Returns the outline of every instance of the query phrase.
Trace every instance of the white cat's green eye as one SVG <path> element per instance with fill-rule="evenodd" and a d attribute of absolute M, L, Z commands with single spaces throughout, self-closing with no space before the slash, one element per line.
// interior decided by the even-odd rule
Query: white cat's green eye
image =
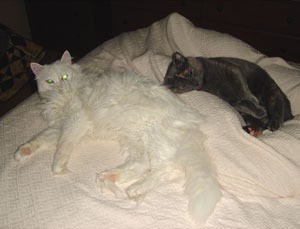
<path fill-rule="evenodd" d="M 63 80 L 67 80 L 68 79 L 68 75 L 67 74 L 63 74 L 65 75 L 62 75 L 61 79 Z"/>
<path fill-rule="evenodd" d="M 46 79 L 48 80 L 44 80 L 49 84 L 53 84 L 54 82 L 54 80 L 50 79 Z"/>

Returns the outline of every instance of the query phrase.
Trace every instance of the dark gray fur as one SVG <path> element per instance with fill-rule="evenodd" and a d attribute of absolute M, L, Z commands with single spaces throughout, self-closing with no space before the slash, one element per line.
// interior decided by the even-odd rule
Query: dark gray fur
<path fill-rule="evenodd" d="M 293 118 L 290 103 L 287 97 L 266 71 L 256 64 L 242 59 L 226 57 L 209 58 L 199 57 L 185 57 L 176 51 L 172 56 L 172 60 L 169 66 L 164 79 L 164 84 L 176 93 L 182 93 L 194 90 L 202 90 L 208 92 L 217 96 L 224 100 L 234 107 L 243 117 L 247 126 L 257 131 L 267 129 L 273 131 L 277 130 L 285 121 Z"/>

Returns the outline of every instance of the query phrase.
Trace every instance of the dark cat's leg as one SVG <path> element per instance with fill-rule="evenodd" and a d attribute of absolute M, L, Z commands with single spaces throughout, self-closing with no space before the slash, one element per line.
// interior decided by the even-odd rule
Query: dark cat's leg
<path fill-rule="evenodd" d="M 237 111 L 241 112 L 239 113 L 244 113 L 252 116 L 258 119 L 261 119 L 267 116 L 267 112 L 265 108 L 259 105 L 258 102 L 254 101 L 244 100 L 240 100 L 242 101 L 239 101 L 234 104 L 233 105 Z"/>
<path fill-rule="evenodd" d="M 281 95 L 278 94 L 280 93 L 278 93 L 271 96 L 268 96 L 268 98 L 266 106 L 269 118 L 269 123 L 268 121 L 267 127 L 269 130 L 274 131 L 278 129 L 283 124 L 284 120 L 284 107 L 285 109 L 284 101 Z"/>
<path fill-rule="evenodd" d="M 284 103 L 284 121 L 290 120 L 294 118 L 294 117 L 291 110 L 291 106 L 290 102 L 286 96 L 284 95 L 283 101 Z"/>
<path fill-rule="evenodd" d="M 240 68 L 236 67 L 230 67 L 231 73 L 229 78 L 228 76 L 228 81 L 226 84 L 227 88 L 223 86 L 223 91 L 225 94 L 225 98 L 227 97 L 231 104 L 235 109 L 241 113 L 249 114 L 254 117 L 259 119 L 263 118 L 267 116 L 267 112 L 265 108 L 261 106 L 257 97 L 253 94 L 249 88 L 245 75 Z"/>

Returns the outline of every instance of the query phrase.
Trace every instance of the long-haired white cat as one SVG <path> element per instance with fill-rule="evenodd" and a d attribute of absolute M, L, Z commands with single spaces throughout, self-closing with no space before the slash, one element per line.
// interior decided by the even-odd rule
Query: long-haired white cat
<path fill-rule="evenodd" d="M 23 145 L 19 147 L 15 155 L 16 160 L 21 160 L 35 152 L 41 146 L 46 144 L 53 147 L 55 154 L 52 168 L 53 174 L 61 174 L 67 171 L 67 163 L 74 148 L 82 138 L 87 136 L 99 139 L 106 139 L 119 141 L 121 149 L 129 153 L 126 162 L 117 168 L 100 173 L 103 185 L 118 184 L 124 182 L 135 181 L 125 189 L 129 198 L 137 198 L 152 189 L 169 176 L 174 169 L 182 169 L 186 178 L 185 191 L 189 198 L 189 208 L 191 216 L 198 222 L 203 223 L 213 210 L 221 194 L 212 164 L 203 144 L 205 137 L 201 130 L 204 119 L 197 111 L 184 104 L 181 100 L 166 88 L 153 82 L 134 72 L 126 73 L 104 73 L 99 76 L 87 75 L 82 73 L 79 65 L 71 63 L 71 55 L 66 50 L 61 59 L 49 65 L 40 65 L 32 62 L 31 67 L 36 76 L 39 93 L 43 103 L 43 114 L 49 126 Z"/>

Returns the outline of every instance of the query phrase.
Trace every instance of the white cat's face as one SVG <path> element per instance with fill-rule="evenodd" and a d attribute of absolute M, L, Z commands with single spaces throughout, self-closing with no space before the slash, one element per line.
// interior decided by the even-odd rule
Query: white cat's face
<path fill-rule="evenodd" d="M 49 65 L 41 65 L 37 63 L 31 63 L 31 68 L 34 73 L 36 77 L 38 88 L 40 95 L 50 90 L 63 88 L 63 87 L 65 83 L 66 82 L 71 80 L 73 75 L 74 75 L 74 69 L 71 62 L 71 57 L 69 52 L 65 51 L 61 59 Z"/>

